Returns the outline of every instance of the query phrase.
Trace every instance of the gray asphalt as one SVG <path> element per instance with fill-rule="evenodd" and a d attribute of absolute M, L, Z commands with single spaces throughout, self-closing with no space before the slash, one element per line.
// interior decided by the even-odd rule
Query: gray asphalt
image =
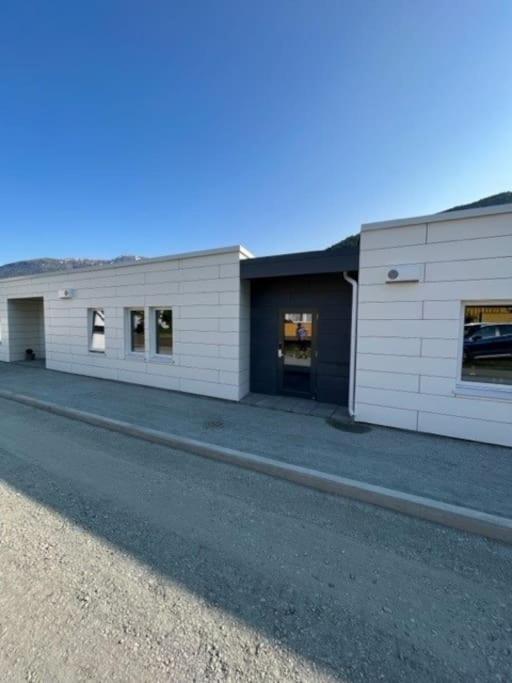
<path fill-rule="evenodd" d="M 423 522 L 105 431 L 9 402 L 0 400 L 0 676 L 1 680 L 64 681 L 429 681 L 509 681 L 512 677 L 512 548 Z"/>
<path fill-rule="evenodd" d="M 30 364 L 20 365 L 0 363 L 0 387 L 79 409 L 241 450 L 403 491 L 512 518 L 512 450 L 506 448 L 372 426 L 366 433 L 352 433 L 332 428 L 323 418 L 310 415 L 300 415 L 132 385 L 34 368 Z"/>

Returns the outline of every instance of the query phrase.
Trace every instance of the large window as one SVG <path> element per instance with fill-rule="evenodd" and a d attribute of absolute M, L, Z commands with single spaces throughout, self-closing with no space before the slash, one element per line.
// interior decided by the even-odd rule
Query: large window
<path fill-rule="evenodd" d="M 512 302 L 505 305 L 466 305 L 464 309 L 464 330 L 463 353 L 461 379 L 464 381 L 491 384 L 512 385 Z"/>
<path fill-rule="evenodd" d="M 171 309 L 154 309 L 155 335 L 155 353 L 158 355 L 172 355 L 173 349 L 173 317 Z"/>
<path fill-rule="evenodd" d="M 143 308 L 126 309 L 125 313 L 126 351 L 141 359 L 149 362 L 159 360 L 164 361 L 168 359 L 171 364 L 173 360 L 168 358 L 173 355 L 173 312 L 171 308 L 157 307 Z"/>
<path fill-rule="evenodd" d="M 91 309 L 89 312 L 89 327 L 90 331 L 89 350 L 92 352 L 101 353 L 105 353 L 105 317 L 104 310 L 100 309 Z"/>
<path fill-rule="evenodd" d="M 131 310 L 129 318 L 130 326 L 130 351 L 136 353 L 144 353 L 145 349 L 145 312 L 142 310 Z"/>

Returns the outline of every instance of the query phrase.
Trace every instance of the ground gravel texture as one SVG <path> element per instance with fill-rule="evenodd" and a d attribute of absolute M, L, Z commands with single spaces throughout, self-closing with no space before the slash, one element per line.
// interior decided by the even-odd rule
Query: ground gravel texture
<path fill-rule="evenodd" d="M 512 548 L 433 525 L 94 428 L 0 400 L 0 681 L 383 681 L 452 682 L 512 680 Z"/>
<path fill-rule="evenodd" d="M 393 489 L 512 518 L 512 461 L 510 448 L 495 446 L 376 426 L 366 426 L 363 433 L 349 432 L 335 428 L 320 417 L 290 413 L 249 405 L 65 373 L 34 367 L 29 363 L 0 363 L 0 388 L 10 390 L 69 407 L 214 444 L 248 452 Z"/>

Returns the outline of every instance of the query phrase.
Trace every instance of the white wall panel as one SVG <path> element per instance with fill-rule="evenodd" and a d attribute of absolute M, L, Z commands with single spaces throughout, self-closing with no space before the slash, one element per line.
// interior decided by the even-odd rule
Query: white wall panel
<path fill-rule="evenodd" d="M 457 417 L 435 413 L 419 413 L 418 420 L 418 429 L 421 431 L 434 433 L 452 437 L 477 441 L 506 446 L 512 445 L 512 423 L 494 422 L 491 420 L 484 420 L 471 418 Z"/>
<path fill-rule="evenodd" d="M 419 389 L 421 393 L 431 394 L 441 396 L 454 396 L 454 383 L 453 378 L 449 378 L 425 376 L 419 376 Z"/>
<path fill-rule="evenodd" d="M 358 386 L 366 387 L 392 389 L 404 391 L 418 391 L 420 377 L 416 374 L 407 374 L 377 371 L 359 370 L 358 369 L 356 379 Z"/>
<path fill-rule="evenodd" d="M 392 228 L 363 232 L 361 236 L 361 242 L 364 250 L 379 249 L 393 247 L 401 247 L 407 245 L 416 245 L 426 243 L 427 229 L 426 224 L 418 224 L 420 225 L 407 226 L 407 228 Z"/>
<path fill-rule="evenodd" d="M 403 409 L 412 409 L 421 411 L 438 413 L 460 417 L 470 417 L 480 420 L 491 419 L 497 422 L 511 422 L 510 403 L 506 401 L 500 402 L 486 402 L 479 399 L 444 396 L 366 387 L 360 387 L 358 391 L 358 400 L 364 403 L 386 406 Z"/>
<path fill-rule="evenodd" d="M 423 319 L 438 320 L 446 319 L 459 320 L 460 316 L 460 301 L 456 300 L 450 301 L 435 301 L 423 300 Z"/>
<path fill-rule="evenodd" d="M 219 292 L 228 292 L 226 291 L 238 292 L 239 288 L 239 278 L 218 278 L 214 280 L 202 280 L 180 282 L 181 292 L 185 293 L 192 292 L 210 292 L 213 290 Z"/>
<path fill-rule="evenodd" d="M 421 340 L 418 338 L 395 338 L 377 337 L 374 336 L 370 337 L 359 337 L 358 352 L 361 354 L 366 354 L 391 355 L 403 357 L 404 356 L 419 356 L 421 351 Z"/>
<path fill-rule="evenodd" d="M 220 266 L 219 272 L 220 278 L 238 278 L 240 273 L 240 266 L 238 262 L 237 264 L 225 265 Z"/>
<path fill-rule="evenodd" d="M 356 419 L 412 429 L 512 446 L 512 391 L 498 398 L 476 384 L 477 394 L 466 397 L 457 387 L 460 372 L 458 356 L 462 326 L 461 315 L 463 302 L 495 302 L 512 301 L 512 211 L 507 213 L 428 223 L 425 244 L 413 242 L 419 234 L 417 225 L 388 227 L 364 232 L 361 243 L 356 389 Z M 386 273 L 393 265 L 418 263 L 424 270 L 424 282 L 385 284 Z"/>
<path fill-rule="evenodd" d="M 480 280 L 485 279 L 508 278 L 512 277 L 512 257 L 501 257 L 497 258 L 481 258 L 468 260 L 426 264 L 426 281 Z"/>
<path fill-rule="evenodd" d="M 435 222 L 428 225 L 427 238 L 427 242 L 441 242 L 457 240 L 466 240 L 478 238 L 486 238 L 490 237 L 512 235 L 512 213 L 505 213 L 507 214 L 492 216 L 484 216 L 455 220 Z"/>
<path fill-rule="evenodd" d="M 512 256 L 512 235 L 466 240 L 462 240 L 439 243 L 430 243 L 422 245 L 405 246 L 385 249 L 377 249 L 361 251 L 360 267 L 368 267 L 422 262 L 427 263 L 447 261 L 454 261 L 463 259 L 468 260 L 478 258 L 489 258 L 501 256 Z"/>
<path fill-rule="evenodd" d="M 438 358 L 457 358 L 459 341 L 458 338 L 448 339 L 437 339 L 423 338 L 422 342 L 421 355 L 424 356 Z M 439 334 L 443 333 L 443 329 L 439 329 Z"/>
<path fill-rule="evenodd" d="M 454 381 L 457 376 L 457 361 L 452 359 L 421 357 L 414 357 L 357 353 L 357 367 L 361 369 L 374 370 L 380 370 L 388 372 L 403 373 L 444 377 L 452 378 Z"/>
<path fill-rule="evenodd" d="M 0 345 L 0 360 L 9 360 L 10 349 L 17 359 L 21 349 L 32 347 L 41 358 L 43 347 L 23 341 L 21 335 L 31 333 L 36 317 L 31 311 L 27 319 L 13 315 L 11 331 L 8 324 L 7 298 L 45 297 L 46 346 L 47 366 L 54 369 L 129 382 L 237 400 L 248 392 L 248 296 L 239 280 L 239 260 L 243 256 L 238 247 L 110 268 L 69 272 L 61 272 L 40 276 L 0 281 L 0 327 L 3 339 Z M 147 315 L 150 307 L 169 307 L 173 309 L 174 352 L 172 358 L 155 358 L 147 347 L 147 352 L 139 355 L 127 353 L 126 317 L 128 308 L 145 308 Z M 103 308 L 106 319 L 106 354 L 89 353 L 88 308 Z M 65 288 L 74 289 L 73 299 L 63 300 L 58 298 L 58 291 Z M 31 303 L 20 304 L 29 312 Z M 147 321 L 146 338 L 151 324 Z"/>
<path fill-rule="evenodd" d="M 389 320 L 412 319 L 418 319 L 422 317 L 422 302 L 416 301 L 404 302 L 399 301 L 395 302 L 378 302 L 380 303 L 367 302 L 361 303 L 358 312 L 359 320 Z"/>
<path fill-rule="evenodd" d="M 405 410 L 384 406 L 363 403 L 358 401 L 357 420 L 363 422 L 367 422 L 392 427 L 410 430 L 415 430 L 417 426 L 417 411 L 413 410 Z"/>
<path fill-rule="evenodd" d="M 364 285 L 359 288 L 359 302 L 413 301 L 417 300 L 444 301 L 479 299 L 510 299 L 512 288 L 512 277 L 506 279 L 490 280 L 479 280 L 444 282 L 432 282 L 416 284 L 401 283 L 376 285 Z"/>
<path fill-rule="evenodd" d="M 361 337 L 393 337 L 406 338 L 410 337 L 423 338 L 437 337 L 449 339 L 450 338 L 454 339 L 459 337 L 459 326 L 458 321 L 450 320 L 435 321 L 429 320 L 360 320 L 358 323 L 358 332 Z"/>

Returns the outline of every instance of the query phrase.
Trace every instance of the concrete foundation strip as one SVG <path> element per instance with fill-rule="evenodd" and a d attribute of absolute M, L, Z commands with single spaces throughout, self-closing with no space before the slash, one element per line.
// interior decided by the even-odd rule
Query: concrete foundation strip
<path fill-rule="evenodd" d="M 71 408 L 6 390 L 0 390 L 0 397 L 55 414 L 161 445 L 262 473 L 324 492 L 365 502 L 412 516 L 512 544 L 512 519 L 489 514 L 475 510 L 330 474 L 256 455 L 171 434 Z"/>

